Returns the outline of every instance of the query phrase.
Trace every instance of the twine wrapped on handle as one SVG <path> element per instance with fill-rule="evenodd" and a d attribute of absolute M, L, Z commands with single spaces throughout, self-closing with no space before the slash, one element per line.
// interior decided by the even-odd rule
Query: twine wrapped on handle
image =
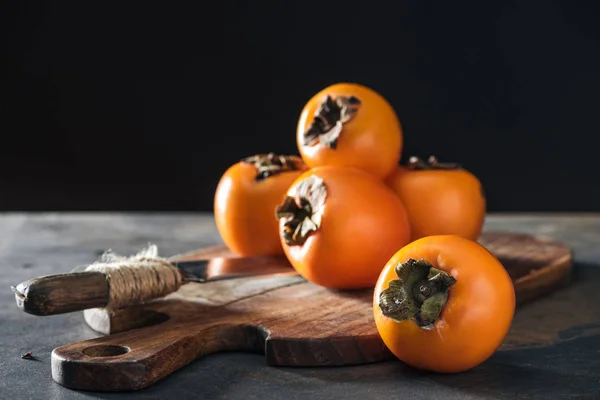
<path fill-rule="evenodd" d="M 107 278 L 110 290 L 110 296 L 107 308 L 119 308 L 127 305 L 141 303 L 167 295 L 178 290 L 183 282 L 182 277 L 177 268 L 164 258 L 158 256 L 158 248 L 154 245 L 150 245 L 134 256 L 125 257 L 117 255 L 109 251 L 103 254 L 99 261 L 86 267 L 86 271 L 97 271 L 103 273 Z"/>

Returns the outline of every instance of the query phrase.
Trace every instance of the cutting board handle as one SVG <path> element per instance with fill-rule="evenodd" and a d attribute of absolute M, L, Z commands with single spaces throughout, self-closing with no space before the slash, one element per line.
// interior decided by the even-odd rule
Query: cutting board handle
<path fill-rule="evenodd" d="M 197 321 L 192 328 L 185 323 L 168 321 L 161 324 L 71 344 L 56 348 L 52 353 L 52 376 L 54 380 L 65 387 L 81 390 L 110 391 L 120 391 L 137 390 L 148 386 L 172 373 L 199 357 L 216 352 L 232 350 L 249 350 L 247 335 L 243 326 L 215 323 L 205 326 L 198 326 Z"/>

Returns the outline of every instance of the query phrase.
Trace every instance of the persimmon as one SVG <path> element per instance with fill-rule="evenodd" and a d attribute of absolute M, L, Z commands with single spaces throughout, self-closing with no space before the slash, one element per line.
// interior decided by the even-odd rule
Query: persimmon
<path fill-rule="evenodd" d="M 412 236 L 411 240 L 415 240 L 426 236 L 451 234 L 460 236 L 467 239 L 476 240 L 481 233 L 484 224 L 486 211 L 486 200 L 481 182 L 475 175 L 455 163 L 441 163 L 432 155 L 427 163 L 416 157 L 411 157 L 407 165 L 399 166 L 395 172 L 386 179 L 386 184 L 396 192 L 405 206 L 410 220 Z"/>
<path fill-rule="evenodd" d="M 473 368 L 488 359 L 502 343 L 511 325 L 515 309 L 515 295 L 513 283 L 504 267 L 489 251 L 477 242 L 454 235 L 435 235 L 422 238 L 412 242 L 393 255 L 382 270 L 375 287 L 373 299 L 374 320 L 378 331 L 384 343 L 397 358 L 418 369 L 447 373 L 461 372 Z"/>
<path fill-rule="evenodd" d="M 382 95 L 365 86 L 352 83 L 339 83 L 327 87 L 312 97 L 303 108 L 297 126 L 296 140 L 301 157 L 310 168 L 327 165 L 353 167 L 364 170 L 382 179 L 390 174 L 399 162 L 403 144 L 403 130 L 395 110 Z"/>
<path fill-rule="evenodd" d="M 217 186 L 214 198 L 214 214 L 217 227 L 221 237 L 228 248 L 235 253 L 242 256 L 284 254 L 279 237 L 278 221 L 273 216 L 274 208 L 280 203 L 291 183 L 303 173 L 307 168 L 300 157 L 277 155 L 273 153 L 255 155 L 244 159 L 230 166 L 221 178 Z"/>
<path fill-rule="evenodd" d="M 353 168 L 324 166 L 314 168 L 302 174 L 290 187 L 282 203 L 276 210 L 276 216 L 279 220 L 279 230 L 282 246 L 288 259 L 297 272 L 306 279 L 318 285 L 332 289 L 356 289 L 374 286 L 383 265 L 398 249 L 409 242 L 410 230 L 407 216 L 401 201 L 383 182 L 367 172 Z"/>

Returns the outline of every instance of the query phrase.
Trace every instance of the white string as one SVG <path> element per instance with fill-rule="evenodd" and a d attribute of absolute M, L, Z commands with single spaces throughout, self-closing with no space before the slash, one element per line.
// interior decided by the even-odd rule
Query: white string
<path fill-rule="evenodd" d="M 142 303 L 153 299 L 163 297 L 178 290 L 182 283 L 182 278 L 177 268 L 165 259 L 158 256 L 158 249 L 154 244 L 133 256 L 125 257 L 114 254 L 110 250 L 102 255 L 99 261 L 86 267 L 86 271 L 97 271 L 102 273 L 106 276 L 109 283 L 110 293 L 108 308 L 118 308 L 130 305 Z"/>

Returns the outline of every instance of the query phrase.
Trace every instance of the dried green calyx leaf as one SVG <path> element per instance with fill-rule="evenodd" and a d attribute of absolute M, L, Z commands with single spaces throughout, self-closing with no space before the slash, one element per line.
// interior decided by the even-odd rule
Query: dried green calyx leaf
<path fill-rule="evenodd" d="M 258 154 L 243 159 L 242 162 L 254 165 L 257 170 L 255 181 L 261 181 L 280 173 L 291 171 L 297 171 L 304 170 L 305 166 L 300 157 L 294 156 L 277 155 L 273 153 L 269 153 L 265 154 Z"/>
<path fill-rule="evenodd" d="M 286 244 L 291 246 L 296 245 L 302 245 L 310 235 L 318 230 L 321 224 L 322 216 L 327 194 L 326 187 L 322 179 L 312 174 L 299 182 L 290 189 L 282 204 L 276 208 L 276 218 L 280 220 L 280 224 L 281 234 Z"/>
<path fill-rule="evenodd" d="M 304 133 L 303 140 L 303 145 L 308 146 L 319 145 L 335 149 L 344 124 L 352 119 L 354 115 L 358 112 L 361 102 L 356 96 L 340 96 L 333 99 L 329 94 L 320 105 L 315 113 L 313 121 Z"/>
<path fill-rule="evenodd" d="M 379 299 L 379 306 L 383 314 L 397 322 L 408 320 L 414 320 L 421 329 L 431 330 L 447 302 L 449 288 L 456 283 L 456 279 L 449 274 L 432 267 L 431 263 L 423 259 L 415 260 L 411 258 L 405 262 L 397 264 L 395 271 L 398 279 L 390 281 L 387 289 L 381 292 Z"/>

